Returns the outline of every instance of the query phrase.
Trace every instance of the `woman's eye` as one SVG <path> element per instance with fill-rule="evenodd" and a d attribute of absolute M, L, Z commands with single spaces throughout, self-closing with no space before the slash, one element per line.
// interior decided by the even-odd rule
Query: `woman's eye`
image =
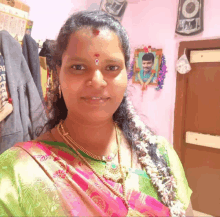
<path fill-rule="evenodd" d="M 74 65 L 70 67 L 76 70 L 84 70 L 86 68 L 84 66 L 80 65 Z"/>
<path fill-rule="evenodd" d="M 117 66 L 109 66 L 108 65 L 107 70 L 114 71 L 118 70 L 120 68 Z"/>

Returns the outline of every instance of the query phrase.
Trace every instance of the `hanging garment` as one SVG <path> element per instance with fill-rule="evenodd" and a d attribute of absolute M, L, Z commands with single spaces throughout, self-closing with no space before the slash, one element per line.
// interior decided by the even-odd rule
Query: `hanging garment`
<path fill-rule="evenodd" d="M 26 60 L 33 78 L 37 88 L 40 96 L 43 101 L 43 93 L 41 83 L 40 65 L 38 51 L 38 45 L 35 41 L 30 35 L 26 34 L 25 33 L 22 44 L 22 51 L 24 56 Z"/>
<path fill-rule="evenodd" d="M 5 65 L 3 56 L 2 55 L 0 51 L 0 122 L 6 118 L 13 110 L 13 107 L 11 103 L 9 103 L 9 96 L 7 88 L 6 79 Z"/>
<path fill-rule="evenodd" d="M 6 31 L 0 31 L 0 49 L 5 61 L 5 66 L 7 77 L 8 86 L 12 100 L 13 104 L 13 111 L 11 115 L 10 115 L 0 123 L 0 154 L 18 142 L 27 141 L 37 138 L 37 134 L 41 130 L 40 127 L 44 127 L 47 121 L 46 113 L 36 86 L 32 77 L 26 61 L 22 53 L 21 45 Z"/>

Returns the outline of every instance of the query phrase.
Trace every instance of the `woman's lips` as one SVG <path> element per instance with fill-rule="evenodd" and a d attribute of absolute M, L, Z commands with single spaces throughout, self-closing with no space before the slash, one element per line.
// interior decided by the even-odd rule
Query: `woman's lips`
<path fill-rule="evenodd" d="M 86 98 L 83 97 L 82 99 L 87 103 L 91 104 L 92 105 L 98 105 L 106 103 L 110 98 L 102 98 L 98 99 Z"/>

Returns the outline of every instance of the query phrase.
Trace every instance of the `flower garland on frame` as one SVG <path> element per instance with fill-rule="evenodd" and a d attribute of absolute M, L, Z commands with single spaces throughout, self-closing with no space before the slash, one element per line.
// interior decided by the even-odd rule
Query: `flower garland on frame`
<path fill-rule="evenodd" d="M 167 73 L 167 69 L 165 57 L 166 56 L 162 55 L 162 60 L 160 68 L 158 81 L 158 85 L 156 89 L 158 91 L 162 89 L 164 84 L 165 74 Z"/>
<path fill-rule="evenodd" d="M 158 83 L 157 88 L 156 86 L 155 90 L 159 91 L 163 88 L 165 76 L 167 72 L 166 60 L 164 54 L 162 54 L 162 56 L 159 74 Z M 132 62 L 131 60 L 130 70 L 128 74 L 128 80 L 130 80 L 134 74 L 134 70 L 135 58 L 133 58 Z M 153 76 L 153 72 L 152 74 L 148 80 L 141 85 L 143 85 L 146 87 L 150 82 Z M 144 49 L 147 53 L 148 51 L 148 50 L 145 46 Z M 141 82 L 142 79 L 140 79 L 140 75 L 138 75 L 138 76 Z"/>

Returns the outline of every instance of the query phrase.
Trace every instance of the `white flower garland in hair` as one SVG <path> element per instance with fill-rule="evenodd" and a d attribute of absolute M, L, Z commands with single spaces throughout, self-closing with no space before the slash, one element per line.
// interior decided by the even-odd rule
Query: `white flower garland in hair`
<path fill-rule="evenodd" d="M 134 127 L 141 131 L 141 138 L 136 134 L 132 136 L 135 144 L 138 150 L 139 160 L 143 167 L 145 167 L 146 171 L 150 176 L 153 184 L 157 187 L 158 191 L 162 196 L 161 198 L 163 202 L 170 210 L 171 216 L 185 216 L 185 211 L 181 202 L 177 199 L 176 190 L 177 186 L 176 181 L 173 176 L 168 173 L 168 168 L 164 168 L 161 164 L 155 165 L 150 156 L 148 148 L 149 147 L 148 143 L 152 144 L 156 144 L 159 142 L 157 136 L 152 134 L 146 127 L 144 123 L 141 121 L 139 116 L 137 115 L 131 102 L 128 97 L 126 93 L 126 99 L 128 107 L 128 117 L 133 119 Z M 156 155 L 161 159 L 163 158 L 157 149 Z M 166 183 L 162 183 L 165 179 Z M 161 177 L 161 173 L 163 174 Z"/>

